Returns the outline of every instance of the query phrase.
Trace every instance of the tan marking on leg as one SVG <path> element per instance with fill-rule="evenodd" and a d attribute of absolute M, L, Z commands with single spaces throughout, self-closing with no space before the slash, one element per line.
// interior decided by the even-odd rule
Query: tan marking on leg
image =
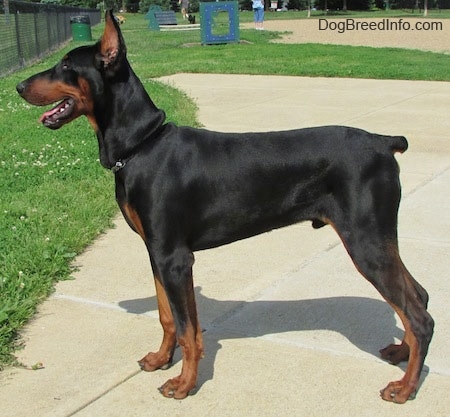
<path fill-rule="evenodd" d="M 160 388 L 160 392 L 165 396 L 177 399 L 183 399 L 195 388 L 197 380 L 199 362 L 203 354 L 203 346 L 200 341 L 201 348 L 200 349 L 196 338 L 198 331 L 191 323 L 186 325 L 186 329 L 184 334 L 178 338 L 178 342 L 182 349 L 183 361 L 182 370 L 180 375 L 174 378 L 169 380 Z"/>
<path fill-rule="evenodd" d="M 405 345 L 407 346 L 409 357 L 406 371 L 403 377 L 400 381 L 394 381 L 390 383 L 381 391 L 381 395 L 384 400 L 391 401 L 398 403 L 404 403 L 410 398 L 414 398 L 416 392 L 418 387 L 422 363 L 421 362 L 420 348 L 418 340 L 411 328 L 411 323 L 404 313 L 398 306 L 394 305 L 388 301 L 388 302 L 400 318 L 403 324 L 405 331 L 404 337 L 401 345 L 398 345 L 397 349 L 401 349 L 405 352 Z M 406 285 L 412 285 L 405 275 Z M 409 288 L 404 291 L 408 292 Z"/>
<path fill-rule="evenodd" d="M 183 399 L 195 388 L 197 380 L 198 370 L 198 365 L 200 360 L 204 355 L 203 337 L 198 318 L 193 285 L 189 289 L 187 296 L 188 304 L 189 320 L 186 326 L 184 334 L 178 337 L 178 342 L 182 350 L 182 358 L 183 362 L 181 374 L 175 378 L 168 380 L 160 389 L 161 393 L 167 397 L 172 397 L 178 399 Z"/>
<path fill-rule="evenodd" d="M 143 228 L 142 223 L 138 214 L 132 206 L 127 203 L 122 206 L 122 209 L 127 219 L 131 224 L 133 228 L 141 237 L 145 242 L 146 240 L 145 233 Z"/>
<path fill-rule="evenodd" d="M 157 369 L 166 369 L 171 366 L 173 354 L 175 349 L 176 341 L 176 330 L 172 314 L 166 293 L 158 277 L 155 277 L 155 283 L 158 306 L 160 322 L 163 329 L 163 339 L 159 351 L 155 353 L 151 352 L 139 361 L 141 368 L 146 371 L 153 371 Z"/>

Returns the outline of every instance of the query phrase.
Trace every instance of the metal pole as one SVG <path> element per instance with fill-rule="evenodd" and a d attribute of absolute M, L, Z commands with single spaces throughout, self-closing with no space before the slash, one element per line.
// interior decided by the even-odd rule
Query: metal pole
<path fill-rule="evenodd" d="M 20 16 L 19 12 L 17 11 L 15 15 L 15 20 L 16 36 L 17 44 L 18 58 L 18 62 L 20 67 L 24 67 L 24 63 L 25 64 L 22 50 L 20 40 L 19 20 L 19 16 Z"/>

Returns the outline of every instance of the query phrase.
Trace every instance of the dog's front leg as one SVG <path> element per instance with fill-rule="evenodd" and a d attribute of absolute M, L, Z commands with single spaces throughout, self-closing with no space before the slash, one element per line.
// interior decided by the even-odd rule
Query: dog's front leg
<path fill-rule="evenodd" d="M 194 259 L 192 252 L 184 248 L 179 248 L 168 256 L 164 256 L 164 261 L 160 262 L 156 259 L 157 267 L 161 274 L 161 279 L 157 281 L 157 291 L 161 320 L 164 330 L 164 336 L 160 351 L 149 358 L 151 360 L 160 354 L 167 354 L 167 347 L 172 347 L 175 342 L 175 337 L 182 350 L 182 370 L 180 375 L 167 381 L 159 390 L 164 396 L 179 399 L 185 398 L 196 386 L 198 370 L 198 364 L 203 355 L 203 338 L 197 315 L 192 273 L 192 267 Z M 171 319 L 164 321 L 163 317 Z"/>
<path fill-rule="evenodd" d="M 159 369 L 167 369 L 171 366 L 176 343 L 176 329 L 173 317 L 167 296 L 167 295 L 159 277 L 155 274 L 155 283 L 158 306 L 160 322 L 163 329 L 163 339 L 158 352 L 150 352 L 138 362 L 142 369 L 146 371 L 153 371 Z"/>

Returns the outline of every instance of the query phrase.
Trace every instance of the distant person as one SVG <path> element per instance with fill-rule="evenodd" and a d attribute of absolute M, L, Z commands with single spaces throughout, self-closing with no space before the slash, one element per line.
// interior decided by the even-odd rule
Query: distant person
<path fill-rule="evenodd" d="M 252 6 L 254 13 L 255 29 L 258 30 L 264 30 L 263 24 L 264 18 L 264 0 L 252 0 Z"/>
<path fill-rule="evenodd" d="M 179 0 L 179 4 L 181 5 L 181 12 L 183 19 L 184 20 L 188 19 L 188 14 L 189 0 Z"/>

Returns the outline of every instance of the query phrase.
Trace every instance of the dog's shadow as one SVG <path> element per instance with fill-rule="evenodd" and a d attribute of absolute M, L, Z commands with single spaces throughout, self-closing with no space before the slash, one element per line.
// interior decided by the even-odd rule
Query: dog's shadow
<path fill-rule="evenodd" d="M 201 287 L 196 287 L 196 298 L 200 321 L 203 325 L 206 350 L 206 358 L 201 362 L 197 388 L 214 377 L 214 364 L 216 355 L 222 346 L 220 341 L 224 339 L 247 338 L 298 331 L 319 330 L 327 330 L 336 332 L 341 334 L 360 350 L 379 357 L 379 349 L 394 342 L 394 338 L 402 339 L 404 332 L 397 325 L 394 313 L 390 306 L 385 302 L 365 297 L 337 297 L 292 301 L 255 301 L 249 302 L 216 300 L 202 295 Z M 141 299 L 125 300 L 118 304 L 128 312 L 134 314 L 144 314 L 157 310 L 157 301 L 155 296 Z M 206 314 L 209 311 L 224 311 L 223 315 L 208 323 Z M 245 331 L 238 326 L 244 319 L 248 325 L 249 318 L 253 319 L 251 326 L 245 325 Z M 178 348 L 173 361 L 178 361 L 182 358 Z"/>

